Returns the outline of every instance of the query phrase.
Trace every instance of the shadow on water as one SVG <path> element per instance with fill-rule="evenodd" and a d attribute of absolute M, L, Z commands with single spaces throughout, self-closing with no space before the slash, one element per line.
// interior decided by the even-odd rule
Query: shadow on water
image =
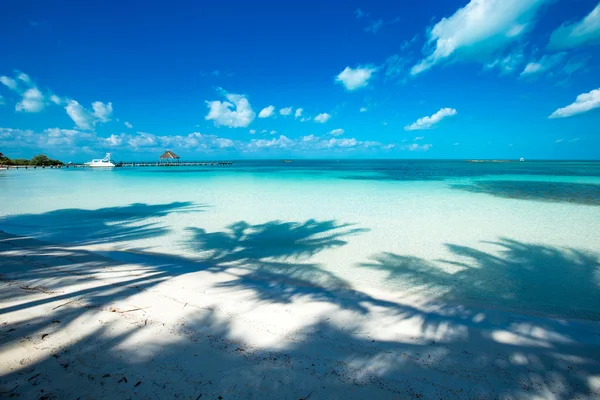
<path fill-rule="evenodd" d="M 491 311 L 473 310 L 454 304 L 484 291 L 511 306 L 525 305 L 531 298 L 526 289 L 536 286 L 554 291 L 558 301 L 585 309 L 586 297 L 597 288 L 598 256 L 504 239 L 496 243 L 504 249 L 498 256 L 455 245 L 450 249 L 464 260 L 453 278 L 423 260 L 386 253 L 362 267 L 388 271 L 390 279 L 402 279 L 417 285 L 442 288 L 447 301 L 418 307 L 380 299 L 354 288 L 342 278 L 311 262 L 311 257 L 325 250 L 343 247 L 352 235 L 359 235 L 365 230 L 333 221 L 310 220 L 303 222 L 273 221 L 256 225 L 241 221 L 218 233 L 191 227 L 187 244 L 200 256 L 193 258 L 138 251 L 134 252 L 113 250 L 107 258 L 85 251 L 7 235 L 0 239 L 0 264 L 2 275 L 0 298 L 0 355 L 21 344 L 36 350 L 37 357 L 0 374 L 0 393 L 8 397 L 58 399 L 82 396 L 113 398 L 283 398 L 441 398 L 572 397 L 592 398 L 600 394 L 590 378 L 600 374 L 600 349 L 585 333 L 571 327 L 572 323 L 514 316 L 509 325 Z M 258 301 L 254 308 L 273 304 L 316 301 L 327 303 L 341 312 L 306 321 L 299 329 L 278 338 L 277 343 L 258 347 L 245 341 L 240 321 L 216 308 L 174 303 L 155 287 L 178 277 L 198 273 L 197 282 L 203 282 L 202 275 L 218 272 L 230 278 L 207 288 L 245 291 Z M 143 293 L 182 308 L 179 320 L 166 321 L 124 313 L 113 308 Z M 146 211 L 134 218 L 129 207 L 100 210 L 87 216 L 88 221 L 109 219 L 113 224 L 134 220 L 138 223 L 177 209 L 188 210 L 191 204 L 140 209 Z M 413 341 L 400 335 L 374 340 L 379 328 L 364 323 L 377 316 L 391 324 L 409 322 L 421 327 Z M 91 326 L 84 335 L 74 337 L 67 346 L 44 351 L 55 336 L 70 335 L 70 329 L 98 319 L 112 322 Z M 560 286 L 560 279 L 542 275 L 561 274 L 560 267 L 567 267 L 581 285 L 578 289 Z M 210 304 L 212 295 L 197 293 L 198 304 Z M 499 330 L 511 334 L 514 340 L 501 340 L 493 334 Z M 87 239 L 107 243 L 110 239 L 97 233 Z M 3 319 L 9 315 L 20 321 L 8 324 Z M 162 340 L 165 331 L 174 337 L 178 340 Z M 550 337 L 540 336 L 540 330 L 552 332 Z M 352 317 L 341 323 L 341 314 Z M 108 315 L 124 317 L 111 320 Z"/>
<path fill-rule="evenodd" d="M 171 213 L 199 212 L 206 208 L 189 202 L 172 202 L 174 203 L 152 205 L 140 203 L 132 204 L 127 206 L 104 208 L 94 210 L 76 209 L 62 209 L 39 214 L 24 214 L 8 216 L 0 218 L 0 227 L 11 232 L 30 235 L 43 240 L 53 242 L 64 242 L 81 245 L 90 244 L 110 243 L 157 237 L 167 233 L 168 229 L 151 222 L 147 219 L 163 217 Z"/>
<path fill-rule="evenodd" d="M 451 185 L 450 188 L 476 193 L 482 193 L 504 198 L 552 202 L 564 202 L 578 204 L 600 206 L 600 185 L 592 184 L 557 182 L 531 181 L 519 181 L 485 180 L 466 185 Z"/>

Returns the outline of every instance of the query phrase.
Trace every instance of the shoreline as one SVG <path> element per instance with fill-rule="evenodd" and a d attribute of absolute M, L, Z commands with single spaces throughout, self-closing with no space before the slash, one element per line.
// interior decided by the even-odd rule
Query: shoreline
<path fill-rule="evenodd" d="M 352 287 L 306 287 L 296 278 L 254 275 L 238 268 L 204 264 L 203 270 L 177 259 L 150 253 L 130 263 L 99 255 L 93 246 L 67 247 L 0 232 L 0 255 L 2 296 L 0 318 L 2 336 L 0 393 L 18 393 L 26 398 L 48 394 L 67 399 L 78 393 L 92 397 L 197 398 L 261 398 L 272 396 L 283 398 L 388 398 L 392 396 L 415 398 L 449 397 L 468 398 L 490 396 L 594 398 L 600 394 L 600 323 L 589 321 L 556 320 L 490 310 L 468 309 L 372 289 L 358 290 Z"/>

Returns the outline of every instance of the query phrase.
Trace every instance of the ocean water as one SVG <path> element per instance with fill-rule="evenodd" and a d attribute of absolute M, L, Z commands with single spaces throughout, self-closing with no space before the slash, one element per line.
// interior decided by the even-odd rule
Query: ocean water
<path fill-rule="evenodd" d="M 158 252 L 204 270 L 244 269 L 252 279 L 344 291 L 366 287 L 417 295 L 435 302 L 562 318 L 600 320 L 600 162 L 554 162 L 472 163 L 461 161 L 333 160 L 329 161 L 239 161 L 228 167 L 190 167 L 36 170 L 0 171 L 0 230 L 67 246 L 88 245 L 113 256 L 151 257 Z"/>

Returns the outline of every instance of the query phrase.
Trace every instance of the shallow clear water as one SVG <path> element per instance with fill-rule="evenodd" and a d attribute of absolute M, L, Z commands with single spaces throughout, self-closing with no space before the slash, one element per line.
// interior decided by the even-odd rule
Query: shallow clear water
<path fill-rule="evenodd" d="M 141 252 L 161 252 L 225 269 L 230 265 L 242 266 L 263 279 L 293 278 L 293 284 L 329 286 L 336 289 L 366 286 L 413 292 L 443 302 L 566 318 L 600 319 L 600 162 L 469 163 L 462 161 L 410 161 L 386 160 L 334 161 L 240 161 L 229 167 L 189 167 L 40 170 L 0 171 L 0 228 L 6 232 L 31 235 L 47 241 L 68 244 L 92 244 Z"/>

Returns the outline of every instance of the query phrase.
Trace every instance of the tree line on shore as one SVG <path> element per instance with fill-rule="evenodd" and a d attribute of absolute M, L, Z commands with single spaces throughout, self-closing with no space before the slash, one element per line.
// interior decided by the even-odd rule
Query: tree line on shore
<path fill-rule="evenodd" d="M 23 158 L 12 159 L 6 156 L 0 151 L 0 165 L 13 166 L 61 166 L 65 164 L 59 160 L 51 159 L 47 156 L 43 154 L 36 155 L 30 159 L 21 159 Z"/>

